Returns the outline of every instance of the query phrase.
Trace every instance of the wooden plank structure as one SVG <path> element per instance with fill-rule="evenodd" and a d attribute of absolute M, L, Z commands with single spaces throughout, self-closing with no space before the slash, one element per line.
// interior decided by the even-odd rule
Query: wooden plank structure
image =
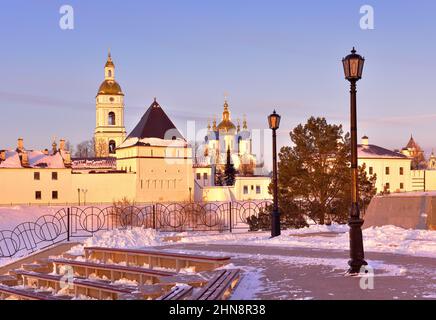
<path fill-rule="evenodd" d="M 15 276 L 9 275 L 0 275 L 0 284 L 2 284 L 8 286 L 16 286 L 18 284 L 17 279 Z"/>
<path fill-rule="evenodd" d="M 85 258 L 78 260 L 67 259 L 67 255 L 62 255 L 57 258 L 50 258 L 46 255 L 42 256 L 37 256 L 33 259 L 26 258 L 21 264 L 15 263 L 0 278 L 0 299 L 41 300 L 66 300 L 88 298 L 94 299 L 133 300 L 155 299 L 160 300 L 184 300 L 188 299 L 209 300 L 216 300 L 227 299 L 239 281 L 240 275 L 239 270 L 215 270 L 229 263 L 231 257 L 222 257 L 194 254 L 181 253 L 163 250 L 151 249 L 144 250 L 136 249 L 118 249 L 91 247 L 85 249 Z M 183 272 L 186 267 L 197 273 L 193 274 Z"/>
<path fill-rule="evenodd" d="M 187 296 L 192 293 L 194 287 L 185 285 L 183 286 L 177 285 L 179 286 L 174 286 L 171 290 L 163 295 L 157 299 L 155 300 L 182 300 Z"/>
<path fill-rule="evenodd" d="M 81 296 L 81 295 L 96 299 L 103 300 L 111 299 L 112 300 L 119 300 L 122 295 L 131 295 L 136 294 L 141 299 L 151 299 L 159 297 L 163 291 L 162 287 L 158 286 L 139 286 L 115 285 L 109 281 L 101 280 L 91 280 L 83 278 L 71 278 L 66 284 L 62 275 L 36 273 L 23 270 L 16 270 L 16 274 L 23 278 L 23 284 L 28 287 L 41 288 L 50 288 L 57 292 L 61 290 L 63 286 L 68 286 L 67 291 L 68 295 L 72 295 L 77 298 Z"/>
<path fill-rule="evenodd" d="M 224 300 L 228 298 L 237 285 L 240 279 L 240 269 L 234 269 L 232 270 L 221 270 L 202 288 L 194 295 L 193 294 L 192 300 Z"/>
<path fill-rule="evenodd" d="M 20 300 L 70 300 L 71 297 L 64 296 L 55 296 L 50 294 L 46 292 L 38 292 L 32 289 L 28 288 L 21 288 L 13 287 L 2 285 L 0 285 L 0 300 L 8 298 L 14 298 Z"/>
<path fill-rule="evenodd" d="M 85 256 L 86 260 L 97 260 L 106 263 L 118 263 L 125 262 L 127 266 L 131 265 L 140 266 L 146 265 L 150 268 L 159 267 L 175 270 L 177 272 L 185 268 L 194 268 L 196 272 L 206 271 L 210 271 L 228 264 L 230 261 L 230 257 L 222 257 L 199 255 L 171 252 L 170 251 L 143 249 L 121 249 L 94 247 L 85 247 Z"/>
<path fill-rule="evenodd" d="M 175 276 L 176 272 L 171 272 L 133 266 L 127 266 L 92 262 L 86 261 L 80 261 L 64 259 L 51 259 L 49 260 L 53 265 L 54 273 L 59 273 L 60 266 L 68 266 L 72 268 L 75 275 L 80 277 L 87 278 L 92 274 L 94 274 L 98 277 L 110 279 L 112 282 L 123 278 L 128 280 L 135 281 L 140 285 L 157 283 L 159 277 Z"/>
<path fill-rule="evenodd" d="M 167 277 L 159 277 L 159 285 L 160 285 L 167 288 L 168 290 L 179 284 L 183 283 L 193 287 L 201 287 L 208 283 L 208 279 L 205 278 L 199 275 L 179 274 L 176 275 Z"/>

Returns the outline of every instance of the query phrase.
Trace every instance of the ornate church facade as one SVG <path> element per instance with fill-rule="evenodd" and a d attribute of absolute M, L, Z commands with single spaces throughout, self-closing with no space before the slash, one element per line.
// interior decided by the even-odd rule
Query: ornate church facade
<path fill-rule="evenodd" d="M 247 121 L 244 116 L 242 129 L 238 119 L 237 126 L 232 121 L 228 102 L 226 98 L 224 105 L 224 109 L 222 115 L 222 119 L 218 125 L 216 119 L 213 120 L 213 125 L 208 124 L 206 137 L 204 143 L 204 158 L 199 162 L 203 165 L 216 165 L 218 169 L 222 168 L 227 162 L 227 154 L 230 153 L 231 161 L 234 165 L 236 170 L 245 175 L 253 175 L 256 167 L 256 156 L 252 154 L 252 144 L 251 133 L 248 128 Z"/>

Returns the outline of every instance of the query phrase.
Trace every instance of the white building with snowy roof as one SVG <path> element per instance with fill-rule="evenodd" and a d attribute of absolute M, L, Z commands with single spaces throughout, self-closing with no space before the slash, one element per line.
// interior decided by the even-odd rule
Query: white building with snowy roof
<path fill-rule="evenodd" d="M 370 144 L 367 136 L 364 136 L 360 145 L 358 145 L 358 165 L 360 166 L 365 165 L 367 174 L 370 175 L 376 174 L 377 179 L 376 182 L 377 193 L 389 191 L 390 192 L 401 192 L 412 191 L 411 166 L 412 159 L 401 153 L 389 150 L 385 148 L 376 145 Z"/>

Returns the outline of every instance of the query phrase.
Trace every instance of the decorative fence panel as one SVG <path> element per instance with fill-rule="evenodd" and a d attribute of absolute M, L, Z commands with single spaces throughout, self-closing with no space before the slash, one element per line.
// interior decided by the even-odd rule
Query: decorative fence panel
<path fill-rule="evenodd" d="M 232 232 L 236 230 L 248 230 L 247 219 L 251 216 L 256 216 L 272 203 L 268 201 L 245 201 L 243 202 L 213 203 L 183 203 L 153 204 L 142 206 L 130 206 L 121 208 L 113 206 L 109 207 L 72 207 L 62 208 L 53 215 L 40 216 L 35 222 L 29 222 L 21 223 L 12 230 L 0 230 L 0 258 L 6 258 L 22 256 L 60 242 L 69 241 L 73 238 L 89 237 L 100 231 L 138 227 L 151 228 L 161 231 L 181 232 L 188 231 L 203 231 Z"/>

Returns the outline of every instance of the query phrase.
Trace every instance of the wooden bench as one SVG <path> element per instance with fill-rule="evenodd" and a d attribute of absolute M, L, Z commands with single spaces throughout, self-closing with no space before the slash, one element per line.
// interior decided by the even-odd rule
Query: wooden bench
<path fill-rule="evenodd" d="M 162 288 L 158 286 L 141 286 L 115 285 L 109 281 L 103 280 L 92 280 L 75 277 L 63 284 L 71 286 L 67 289 L 68 294 L 73 294 L 76 298 L 82 295 L 92 298 L 102 300 L 106 299 L 119 300 L 121 296 L 136 294 L 139 298 L 146 299 L 159 297 L 162 293 Z M 51 288 L 58 292 L 63 288 L 61 282 L 65 281 L 64 276 L 60 275 L 36 273 L 23 270 L 15 270 L 18 275 L 22 276 L 24 285 L 31 287 L 42 288 L 40 287 Z"/>
<path fill-rule="evenodd" d="M 18 285 L 17 279 L 18 278 L 12 275 L 0 275 L 0 284 L 2 284 L 8 286 L 14 286 Z"/>
<path fill-rule="evenodd" d="M 174 276 L 177 273 L 172 272 L 156 270 L 140 267 L 98 263 L 85 261 L 79 261 L 63 259 L 50 259 L 50 261 L 54 266 L 53 270 L 57 275 L 59 272 L 59 268 L 61 265 L 66 266 L 70 266 L 73 270 L 74 274 L 87 279 L 93 273 L 98 277 L 105 277 L 109 279 L 113 282 L 124 278 L 132 281 L 136 281 L 139 285 L 158 283 L 160 277 Z"/>
<path fill-rule="evenodd" d="M 14 297 L 20 300 L 70 300 L 72 297 L 60 296 L 55 296 L 44 293 L 37 292 L 31 289 L 25 288 L 21 288 L 11 287 L 3 285 L 0 285 L 0 300 L 6 298 L 10 297 Z"/>
<path fill-rule="evenodd" d="M 178 285 L 180 286 L 174 286 L 171 290 L 160 297 L 156 300 L 182 300 L 193 291 L 193 287 L 191 286 L 185 285 L 187 286 L 182 286 Z"/>
<path fill-rule="evenodd" d="M 172 288 L 178 284 L 182 283 L 194 287 L 201 287 L 207 284 L 208 280 L 204 278 L 199 275 L 181 274 L 178 274 L 178 275 L 166 277 L 160 277 L 158 278 L 159 282 L 159 285 L 166 287 L 167 289 L 171 289 Z"/>
<path fill-rule="evenodd" d="M 193 295 L 192 300 L 226 300 L 230 295 L 233 290 L 239 282 L 240 274 L 240 269 L 234 269 L 232 270 L 221 270 L 202 288 L 195 294 Z"/>
<path fill-rule="evenodd" d="M 51 272 L 51 271 L 48 264 L 46 263 L 40 264 L 42 263 L 31 263 L 29 264 L 23 264 L 22 263 L 21 268 L 28 271 L 40 272 L 45 273 Z"/>
<path fill-rule="evenodd" d="M 141 266 L 146 265 L 150 268 L 161 267 L 173 269 L 177 272 L 184 268 L 193 267 L 196 272 L 213 270 L 223 266 L 230 262 L 230 257 L 221 257 L 187 254 L 160 250 L 142 249 L 121 249 L 113 248 L 91 247 L 87 247 L 84 249 L 86 259 L 89 260 L 93 259 L 104 262 L 122 263 L 124 262 L 128 265 L 132 265 Z"/>

